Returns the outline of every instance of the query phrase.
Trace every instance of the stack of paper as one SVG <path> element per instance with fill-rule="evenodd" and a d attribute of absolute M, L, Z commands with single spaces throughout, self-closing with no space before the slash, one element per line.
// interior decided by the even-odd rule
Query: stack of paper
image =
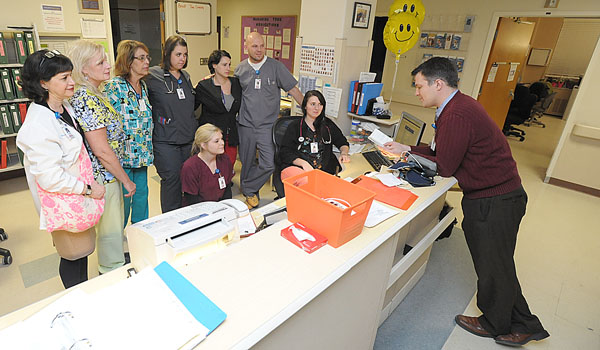
<path fill-rule="evenodd" d="M 154 269 L 147 269 L 132 277 L 92 294 L 87 294 L 78 289 L 70 292 L 31 317 L 0 332 L 0 341 L 6 349 L 67 349 L 74 348 L 113 349 L 192 349 L 225 320 L 226 314 L 221 310 L 168 263 L 163 262 Z"/>

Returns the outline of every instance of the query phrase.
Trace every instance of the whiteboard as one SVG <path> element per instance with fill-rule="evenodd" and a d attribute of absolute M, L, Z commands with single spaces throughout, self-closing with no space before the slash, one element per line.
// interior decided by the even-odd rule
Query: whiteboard
<path fill-rule="evenodd" d="M 176 1 L 176 22 L 177 28 L 176 30 L 178 34 L 211 34 L 211 5 L 207 3 L 192 2 L 186 1 Z"/>

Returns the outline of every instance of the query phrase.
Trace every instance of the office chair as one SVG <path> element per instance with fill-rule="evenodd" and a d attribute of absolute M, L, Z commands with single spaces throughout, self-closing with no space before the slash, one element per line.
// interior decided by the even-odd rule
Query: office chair
<path fill-rule="evenodd" d="M 524 124 L 525 121 L 529 119 L 533 107 L 538 97 L 530 92 L 529 88 L 521 84 L 518 84 L 515 89 L 514 99 L 511 103 L 509 109 L 502 131 L 507 136 L 516 136 L 520 142 L 524 141 L 525 131 L 512 125 L 519 125 Z"/>
<path fill-rule="evenodd" d="M 6 249 L 0 248 L 0 257 L 1 257 L 0 261 L 0 265 L 10 265 L 12 262 L 12 257 L 10 251 Z M 3 228 L 0 228 L 0 241 L 4 241 L 4 240 L 8 239 L 8 237 Z"/>
<path fill-rule="evenodd" d="M 281 171 L 283 170 L 281 162 L 279 159 L 279 154 L 280 148 L 282 144 L 283 138 L 288 127 L 293 121 L 298 121 L 303 117 L 299 116 L 285 116 L 277 119 L 273 126 L 272 131 L 273 142 L 275 146 L 275 158 L 274 162 L 275 166 L 274 171 L 272 176 L 273 186 L 277 194 L 277 199 L 285 197 L 284 186 L 281 179 Z"/>
<path fill-rule="evenodd" d="M 527 126 L 531 126 L 533 124 L 542 126 L 542 128 L 545 128 L 545 124 L 539 120 L 548 109 L 552 103 L 557 93 L 558 92 L 552 92 L 552 93 L 543 98 L 537 103 L 532 107 L 532 111 L 530 117 L 524 124 Z"/>

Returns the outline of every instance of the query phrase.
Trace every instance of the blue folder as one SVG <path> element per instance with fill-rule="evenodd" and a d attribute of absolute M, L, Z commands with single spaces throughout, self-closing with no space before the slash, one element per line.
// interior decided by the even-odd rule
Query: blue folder
<path fill-rule="evenodd" d="M 359 103 L 358 110 L 356 114 L 361 115 L 365 115 L 367 106 L 369 100 L 376 97 L 380 96 L 383 85 L 382 83 L 365 83 L 362 87 L 360 99 L 357 103 Z"/>
<path fill-rule="evenodd" d="M 184 305 L 195 318 L 209 330 L 209 334 L 221 324 L 226 319 L 227 315 L 182 275 L 167 262 L 163 262 L 154 268 L 155 271 L 163 281 Z"/>

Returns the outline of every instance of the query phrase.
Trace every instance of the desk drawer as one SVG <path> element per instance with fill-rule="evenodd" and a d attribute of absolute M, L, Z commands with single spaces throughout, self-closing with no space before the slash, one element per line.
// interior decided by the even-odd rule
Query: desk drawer
<path fill-rule="evenodd" d="M 439 215 L 445 202 L 445 195 L 438 199 L 422 212 L 413 219 L 410 224 L 406 242 L 407 245 L 414 247 L 439 221 Z"/>

